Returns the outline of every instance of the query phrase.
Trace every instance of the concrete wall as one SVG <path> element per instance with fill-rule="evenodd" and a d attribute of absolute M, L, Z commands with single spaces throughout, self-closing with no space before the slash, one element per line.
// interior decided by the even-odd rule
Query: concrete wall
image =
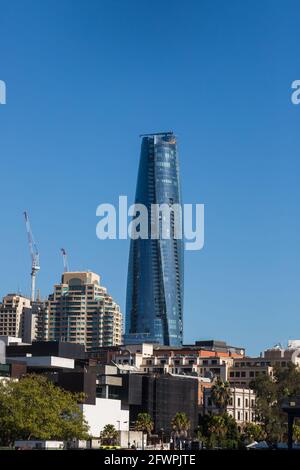
<path fill-rule="evenodd" d="M 121 401 L 119 400 L 110 399 L 96 398 L 96 405 L 81 404 L 80 406 L 88 423 L 90 427 L 89 434 L 95 437 L 99 437 L 100 433 L 103 429 L 105 425 L 110 424 L 114 425 L 117 430 L 124 431 L 128 431 L 129 415 L 129 410 L 121 410 Z"/>
<path fill-rule="evenodd" d="M 19 441 L 15 441 L 14 446 L 18 448 L 27 449 L 63 449 L 64 447 L 64 442 L 62 441 L 37 441 L 31 440 L 33 441 L 23 440 L 17 440 Z"/>
<path fill-rule="evenodd" d="M 125 449 L 132 446 L 133 444 L 136 448 L 141 449 L 143 444 L 142 442 L 143 434 L 143 433 L 139 431 L 135 431 L 131 430 L 132 431 L 120 431 L 119 438 L 119 443 L 120 447 L 125 448 Z M 92 439 L 91 444 L 91 448 L 95 449 L 99 449 L 101 445 L 101 443 L 100 439 Z M 147 439 L 147 437 L 145 433 L 144 435 L 144 447 L 146 447 Z"/>
<path fill-rule="evenodd" d="M 141 449 L 143 445 L 142 441 L 143 437 L 143 433 L 139 431 L 135 431 L 131 430 L 132 431 L 121 431 L 120 434 L 120 446 L 124 448 L 128 448 L 128 444 L 130 443 L 130 446 L 135 445 L 135 447 Z M 147 441 L 147 437 L 145 433 L 144 435 L 144 447 L 146 447 Z"/>

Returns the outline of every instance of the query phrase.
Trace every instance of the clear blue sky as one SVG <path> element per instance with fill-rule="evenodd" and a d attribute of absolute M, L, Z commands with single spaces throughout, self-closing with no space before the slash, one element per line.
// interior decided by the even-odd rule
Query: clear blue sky
<path fill-rule="evenodd" d="M 205 248 L 198 252 L 185 252 L 185 342 L 206 338 L 224 339 L 235 345 L 245 346 L 248 352 L 254 354 L 277 342 L 300 337 L 300 225 L 299 144 L 300 108 L 291 104 L 290 82 L 300 78 L 299 25 L 300 6 L 298 1 L 253 0 L 246 2 L 238 0 L 172 0 L 61 0 L 0 0 L 0 78 L 7 82 L 7 106 L 0 106 L 0 206 L 1 210 L 0 295 L 19 289 L 28 295 L 30 286 L 30 261 L 22 212 L 28 209 L 41 256 L 41 270 L 38 276 L 38 284 L 44 296 L 51 292 L 53 284 L 60 280 L 62 260 L 58 249 L 66 247 L 72 270 L 91 269 L 101 274 L 103 283 L 125 311 L 128 241 L 99 241 L 95 234 L 97 205 L 103 202 L 117 203 L 119 194 L 127 194 L 131 203 L 134 196 L 139 155 L 139 133 L 172 129 L 178 135 L 184 203 L 205 203 Z"/>

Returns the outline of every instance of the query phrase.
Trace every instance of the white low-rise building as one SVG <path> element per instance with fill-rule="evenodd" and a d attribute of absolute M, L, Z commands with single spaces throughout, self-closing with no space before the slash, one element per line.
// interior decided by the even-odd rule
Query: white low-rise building
<path fill-rule="evenodd" d="M 74 359 L 67 358 L 54 356 L 23 356 L 21 357 L 7 358 L 8 363 L 26 363 L 27 367 L 41 369 L 39 368 L 46 369 L 74 369 L 74 365 L 75 363 Z"/>
<path fill-rule="evenodd" d="M 122 409 L 121 404 L 121 400 L 114 399 L 100 398 L 96 398 L 96 402 L 95 405 L 85 404 L 81 404 L 80 407 L 89 426 L 89 434 L 94 437 L 98 437 L 103 429 L 108 424 L 112 424 L 119 431 L 128 431 L 129 427 L 129 410 Z"/>

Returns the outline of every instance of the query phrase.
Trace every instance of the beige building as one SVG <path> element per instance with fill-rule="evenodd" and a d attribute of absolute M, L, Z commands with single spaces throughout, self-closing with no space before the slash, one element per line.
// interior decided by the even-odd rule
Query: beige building
<path fill-rule="evenodd" d="M 31 343 L 36 337 L 36 316 L 32 311 L 30 299 L 19 294 L 9 294 L 4 297 L 2 302 L 0 305 L 0 336 L 9 336 L 21 338 L 24 343 Z"/>
<path fill-rule="evenodd" d="M 273 376 L 273 368 L 270 361 L 260 357 L 256 358 L 246 357 L 242 359 L 244 360 L 235 359 L 232 366 L 229 371 L 229 375 L 228 380 L 231 385 L 238 387 L 248 387 L 251 382 L 255 380 L 258 376 L 262 375 L 266 375 Z"/>
<path fill-rule="evenodd" d="M 232 364 L 233 359 L 230 357 L 222 357 L 218 356 L 214 357 L 209 356 L 207 357 L 202 357 L 195 354 L 181 354 L 179 351 L 178 354 L 170 355 L 160 354 L 162 355 L 156 355 L 150 358 L 144 357 L 141 367 L 142 371 L 148 373 L 167 373 L 187 375 L 192 375 L 206 377 L 220 377 L 223 381 L 227 380 L 228 369 Z"/>
<path fill-rule="evenodd" d="M 287 367 L 289 363 L 294 363 L 298 368 L 300 365 L 300 358 L 297 353 L 298 345 L 296 341 L 290 341 L 287 348 L 277 347 L 265 350 L 263 355 L 259 357 L 246 357 L 233 359 L 233 363 L 229 370 L 228 380 L 232 386 L 248 387 L 251 382 L 261 375 L 268 375 L 273 378 L 274 368 L 275 366 L 283 368 Z"/>
<path fill-rule="evenodd" d="M 165 374 L 188 375 L 211 378 L 216 377 L 220 377 L 223 381 L 227 380 L 229 368 L 233 365 L 233 357 L 227 354 L 217 353 L 213 353 L 209 351 L 179 348 L 172 350 L 152 344 L 145 343 L 141 344 L 124 346 L 120 352 L 115 352 L 113 361 L 118 364 L 131 365 L 139 369 L 139 372 L 146 373 Z"/>
<path fill-rule="evenodd" d="M 65 272 L 62 276 L 62 283 L 54 286 L 54 293 L 49 296 L 47 322 L 48 320 L 48 340 L 66 341 L 84 344 L 87 350 L 103 346 L 111 346 L 121 344 L 122 338 L 122 315 L 119 307 L 107 292 L 106 288 L 100 285 L 100 276 L 92 272 Z"/>
<path fill-rule="evenodd" d="M 124 365 L 133 366 L 136 371 L 143 372 L 143 361 L 147 358 L 151 358 L 153 354 L 153 344 L 149 343 L 142 343 L 140 344 L 135 344 L 125 345 L 121 346 L 120 350 L 115 352 L 113 356 L 113 362 L 118 365 Z"/>
<path fill-rule="evenodd" d="M 291 340 L 293 341 L 289 341 L 287 349 L 280 346 L 278 346 L 268 349 L 264 351 L 264 360 L 268 361 L 274 366 L 275 364 L 283 368 L 287 367 L 287 364 L 293 362 L 298 368 L 300 365 L 300 342 L 296 340 Z M 298 352 L 299 349 L 299 354 Z"/>

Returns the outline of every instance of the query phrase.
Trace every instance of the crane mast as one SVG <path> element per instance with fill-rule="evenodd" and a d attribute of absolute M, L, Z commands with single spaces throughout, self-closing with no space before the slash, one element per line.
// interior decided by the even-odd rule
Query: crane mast
<path fill-rule="evenodd" d="M 38 249 L 36 244 L 34 240 L 32 232 L 28 215 L 28 214 L 25 210 L 24 214 L 27 234 L 28 236 L 28 242 L 30 251 L 31 261 L 32 261 L 31 268 L 31 301 L 33 302 L 35 301 L 35 297 L 36 275 L 39 270 L 40 270 L 39 255 Z"/>
<path fill-rule="evenodd" d="M 68 272 L 69 270 L 67 256 L 66 250 L 63 248 L 61 248 L 61 251 L 63 258 L 64 272 Z"/>

